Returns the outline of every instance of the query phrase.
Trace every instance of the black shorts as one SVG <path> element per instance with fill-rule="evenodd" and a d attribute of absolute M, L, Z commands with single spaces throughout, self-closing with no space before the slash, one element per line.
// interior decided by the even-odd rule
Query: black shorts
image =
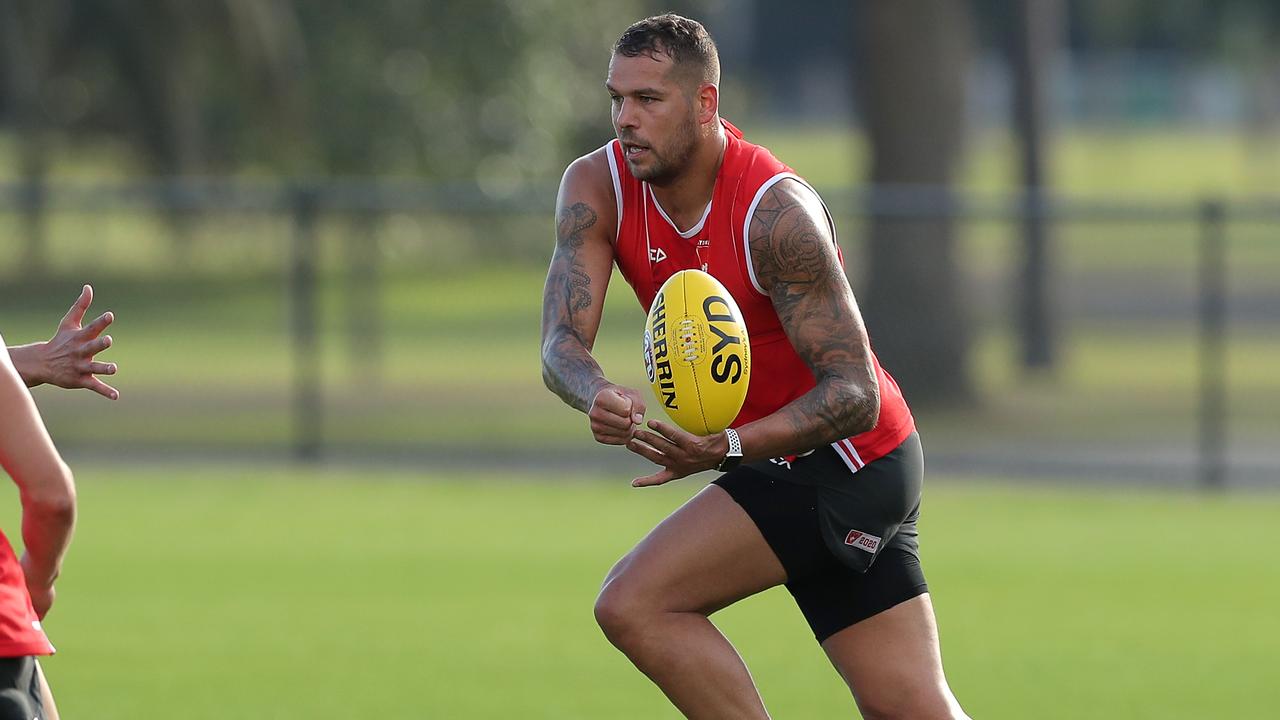
<path fill-rule="evenodd" d="M 0 720 L 42 720 L 46 717 L 43 705 L 43 699 L 36 667 L 37 660 L 32 656 L 0 658 Z"/>
<path fill-rule="evenodd" d="M 829 445 L 788 463 L 777 460 L 749 463 L 713 481 L 728 492 L 754 521 L 787 573 L 787 587 L 820 643 L 842 629 L 928 591 L 918 557 L 918 521 L 924 464 L 919 436 L 913 432 L 896 450 L 853 473 Z"/>

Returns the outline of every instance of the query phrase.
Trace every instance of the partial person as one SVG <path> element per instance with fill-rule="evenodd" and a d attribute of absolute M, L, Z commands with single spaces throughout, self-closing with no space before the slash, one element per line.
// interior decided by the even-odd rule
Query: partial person
<path fill-rule="evenodd" d="M 966 718 L 944 676 L 934 611 L 918 555 L 918 521 L 924 465 L 921 443 L 902 392 L 874 355 L 844 268 L 831 218 L 816 191 L 764 148 L 750 143 L 718 113 L 720 70 L 716 47 L 701 23 L 669 13 L 630 26 L 614 46 L 606 82 L 616 139 L 573 162 L 564 173 L 557 201 L 557 238 L 544 291 L 542 350 L 544 381 L 565 402 L 588 415 L 591 432 L 599 443 L 623 446 L 658 465 L 656 472 L 632 481 L 638 487 L 655 486 L 709 469 L 724 473 L 652 530 L 608 573 L 594 610 L 605 635 L 689 718 L 768 718 L 763 702 L 743 661 L 708 617 L 732 603 L 777 585 L 785 585 L 866 718 Z M 714 275 L 734 296 L 749 328 L 753 368 L 745 405 L 728 431 L 698 437 L 657 419 L 644 424 L 646 404 L 639 390 L 610 383 L 591 354 L 613 265 L 617 265 L 646 311 L 663 282 L 680 269 L 697 268 Z"/>
<path fill-rule="evenodd" d="M 55 652 L 40 624 L 55 600 L 55 583 L 75 525 L 76 499 L 72 474 L 54 446 L 32 398 L 7 349 L 0 347 L 0 464 L 18 487 L 22 510 L 23 555 L 19 561 L 3 532 L 0 532 L 0 720 L 56 720 L 59 714 L 37 658 Z"/>

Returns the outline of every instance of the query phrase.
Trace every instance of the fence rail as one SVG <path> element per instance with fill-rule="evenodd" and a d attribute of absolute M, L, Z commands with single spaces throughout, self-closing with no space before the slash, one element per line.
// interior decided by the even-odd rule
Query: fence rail
<path fill-rule="evenodd" d="M 293 228 L 288 267 L 293 364 L 294 453 L 301 460 L 315 460 L 324 454 L 322 380 L 317 348 L 319 302 L 315 261 L 317 220 L 326 213 L 440 212 L 533 215 L 552 212 L 553 187 L 528 187 L 507 197 L 489 197 L 473 186 L 359 179 L 318 179 L 266 181 L 189 178 L 125 183 L 0 183 L 0 212 L 27 215 L 43 212 L 91 214 L 124 211 L 156 211 L 190 213 L 240 212 L 292 217 Z M 825 188 L 822 193 L 834 213 L 844 216 L 914 220 L 944 219 L 1013 222 L 1038 220 L 1058 226 L 1095 223 L 1120 224 L 1193 224 L 1197 227 L 1198 359 L 1198 478 L 1204 488 L 1222 488 L 1228 483 L 1227 350 L 1227 249 L 1229 226 L 1236 223 L 1280 224 L 1280 198 L 1205 198 L 1193 200 L 1135 200 L 1070 197 L 1033 194 L 972 195 L 922 187 L 881 187 L 877 188 Z"/>
<path fill-rule="evenodd" d="M 38 206 L 61 212 L 92 213 L 123 210 L 227 211 L 280 213 L 293 210 L 303 201 L 322 211 L 358 211 L 381 212 L 426 210 L 475 211 L 490 213 L 533 213 L 553 210 L 554 186 L 530 185 L 515 193 L 501 196 L 488 195 L 475 185 L 363 179 L 307 179 L 283 181 L 181 178 L 165 180 L 103 183 L 60 182 L 55 185 L 0 181 L 0 211 L 24 211 Z M 1034 216 L 1062 222 L 1180 223 L 1201 221 L 1205 204 L 1219 205 L 1225 220 L 1232 222 L 1280 222 L 1280 197 L 1225 198 L 1212 196 L 1188 200 L 1126 198 L 1122 199 L 1014 193 L 973 194 L 940 190 L 930 186 L 883 186 L 875 188 L 817 188 L 834 213 L 914 219 L 949 218 L 968 220 L 1015 220 Z"/>

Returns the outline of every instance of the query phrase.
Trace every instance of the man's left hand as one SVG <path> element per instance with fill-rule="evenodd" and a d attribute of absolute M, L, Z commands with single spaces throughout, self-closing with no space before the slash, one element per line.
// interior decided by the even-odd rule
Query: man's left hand
<path fill-rule="evenodd" d="M 643 487 L 659 485 L 682 478 L 694 473 L 715 468 L 722 462 L 728 451 L 728 442 L 724 432 L 706 436 L 698 436 L 661 421 L 653 420 L 648 423 L 650 430 L 636 429 L 633 438 L 626 444 L 628 449 L 662 467 L 661 471 L 633 480 L 632 487 Z"/>

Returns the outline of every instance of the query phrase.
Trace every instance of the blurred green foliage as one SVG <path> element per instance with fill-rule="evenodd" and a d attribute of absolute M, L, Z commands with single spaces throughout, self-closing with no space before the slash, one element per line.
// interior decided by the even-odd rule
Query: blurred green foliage
<path fill-rule="evenodd" d="M 445 0 L 427 3 L 398 0 L 372 3 L 223 0 L 192 4 L 145 0 L 21 0 L 7 4 L 5 20 L 15 32 L 0 37 L 0 49 L 22 60 L 10 70 L 16 84 L 0 83 L 0 118 L 24 118 L 25 138 L 70 137 L 81 147 L 116 141 L 135 149 L 130 158 L 135 167 L 167 174 L 238 172 L 282 174 L 412 175 L 475 182 L 498 193 L 529 178 L 557 174 L 566 151 L 607 126 L 607 115 L 580 111 L 604 96 L 601 83 L 611 44 L 628 20 L 644 16 L 643 2 L 571 3 L 548 0 Z"/>

